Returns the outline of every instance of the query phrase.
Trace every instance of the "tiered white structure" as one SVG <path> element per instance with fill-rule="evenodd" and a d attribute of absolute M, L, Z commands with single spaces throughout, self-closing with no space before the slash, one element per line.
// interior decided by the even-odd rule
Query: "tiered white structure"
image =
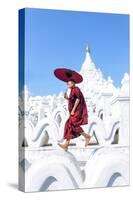
<path fill-rule="evenodd" d="M 20 176 L 25 176 L 25 188 L 20 182 L 20 188 L 26 191 L 37 191 L 62 189 L 102 187 L 117 185 L 128 185 L 129 183 L 129 134 L 129 76 L 126 72 L 121 82 L 121 88 L 116 88 L 113 84 L 113 82 L 110 76 L 106 79 L 100 69 L 97 69 L 90 56 L 90 50 L 87 46 L 85 60 L 80 71 L 83 77 L 83 82 L 78 85 L 84 94 L 88 109 L 89 115 L 89 123 L 83 127 L 92 137 L 89 146 L 85 148 L 84 145 L 83 137 L 81 136 L 73 140 L 69 148 L 69 152 L 64 152 L 57 144 L 58 141 L 62 141 L 63 135 L 64 123 L 68 117 L 67 102 L 63 96 L 63 92 L 60 92 L 58 95 L 40 96 L 31 97 L 25 85 L 24 92 L 24 100 L 23 95 L 19 97 L 19 109 L 20 147 Z M 25 130 L 25 134 L 23 134 L 23 129 Z M 25 101 L 25 107 L 23 104 Z"/>

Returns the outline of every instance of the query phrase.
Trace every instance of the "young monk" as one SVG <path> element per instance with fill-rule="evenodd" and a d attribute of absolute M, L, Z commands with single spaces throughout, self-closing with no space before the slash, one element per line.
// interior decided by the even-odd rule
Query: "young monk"
<path fill-rule="evenodd" d="M 81 135 L 83 135 L 85 138 L 85 145 L 86 147 L 89 143 L 91 136 L 84 132 L 84 130 L 80 126 L 88 123 L 88 115 L 86 103 L 83 95 L 80 89 L 75 85 L 75 81 L 74 80 L 70 80 L 66 82 L 68 87 L 71 91 L 70 92 L 69 98 L 65 93 L 65 96 L 64 96 L 68 101 L 68 110 L 70 115 L 68 119 L 65 124 L 64 131 L 64 139 L 66 139 L 65 143 L 64 144 L 58 143 L 58 145 L 66 151 L 68 150 L 68 147 L 70 143 L 70 140 L 80 136 Z"/>

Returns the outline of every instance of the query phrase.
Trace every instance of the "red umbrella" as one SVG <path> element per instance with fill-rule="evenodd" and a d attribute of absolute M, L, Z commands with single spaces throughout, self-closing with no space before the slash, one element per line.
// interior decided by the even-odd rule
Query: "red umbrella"
<path fill-rule="evenodd" d="M 55 69 L 54 72 L 55 76 L 59 79 L 65 82 L 67 82 L 71 80 L 72 80 L 76 83 L 79 83 L 83 81 L 83 77 L 78 73 L 75 71 L 65 68 L 57 68 L 59 69 Z"/>

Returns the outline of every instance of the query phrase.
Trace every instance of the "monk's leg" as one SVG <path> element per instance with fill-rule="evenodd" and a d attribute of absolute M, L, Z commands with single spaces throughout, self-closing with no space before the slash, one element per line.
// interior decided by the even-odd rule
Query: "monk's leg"
<path fill-rule="evenodd" d="M 63 144 L 58 143 L 58 145 L 66 151 L 68 150 L 68 147 L 70 143 L 70 139 L 66 139 L 65 143 Z"/>
<path fill-rule="evenodd" d="M 82 132 L 81 131 L 81 136 L 82 134 L 85 138 L 89 138 L 91 136 L 87 134 L 88 133 Z"/>
<path fill-rule="evenodd" d="M 91 136 L 84 132 L 82 132 L 81 135 L 83 135 L 85 138 L 85 147 L 88 145 L 91 138 Z"/>

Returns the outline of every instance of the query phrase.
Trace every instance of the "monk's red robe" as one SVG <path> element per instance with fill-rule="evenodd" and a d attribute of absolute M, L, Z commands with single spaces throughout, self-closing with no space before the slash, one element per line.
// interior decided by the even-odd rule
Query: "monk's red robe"
<path fill-rule="evenodd" d="M 86 103 L 83 95 L 81 91 L 78 87 L 74 87 L 73 89 L 72 87 L 68 100 L 68 109 L 70 114 L 72 110 L 74 105 L 77 98 L 80 100 L 78 105 L 77 105 L 76 109 L 74 113 L 74 115 L 70 115 L 68 119 L 65 124 L 64 131 L 64 139 L 72 139 L 77 137 L 81 135 L 82 131 L 83 133 L 84 131 L 80 126 L 88 123 L 88 115 Z"/>

